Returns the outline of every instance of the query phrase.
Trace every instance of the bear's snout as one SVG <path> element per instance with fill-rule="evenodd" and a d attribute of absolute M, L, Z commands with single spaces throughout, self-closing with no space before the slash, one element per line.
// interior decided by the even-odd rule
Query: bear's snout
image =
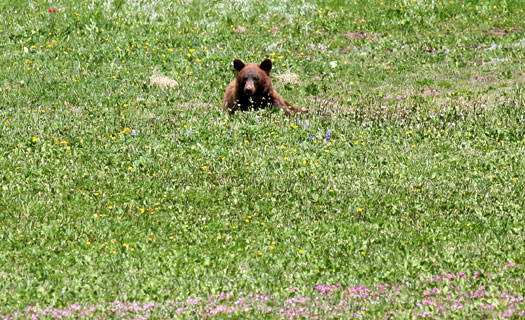
<path fill-rule="evenodd" d="M 255 87 L 253 83 L 247 82 L 244 88 L 244 93 L 249 96 L 253 95 L 253 94 L 255 91 Z"/>

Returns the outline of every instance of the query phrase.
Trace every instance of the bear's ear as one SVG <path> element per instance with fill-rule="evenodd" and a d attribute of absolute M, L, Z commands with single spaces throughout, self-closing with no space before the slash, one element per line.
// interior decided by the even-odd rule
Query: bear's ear
<path fill-rule="evenodd" d="M 260 68 L 268 74 L 269 74 L 272 68 L 272 63 L 270 59 L 266 59 L 260 63 Z"/>
<path fill-rule="evenodd" d="M 238 72 L 240 72 L 245 66 L 245 64 L 239 59 L 235 59 L 233 63 L 234 67 L 234 69 Z"/>

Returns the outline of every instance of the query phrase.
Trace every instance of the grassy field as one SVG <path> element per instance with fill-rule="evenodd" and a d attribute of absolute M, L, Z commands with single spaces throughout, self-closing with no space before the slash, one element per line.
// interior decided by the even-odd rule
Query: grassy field
<path fill-rule="evenodd" d="M 140 1 L 124 0 L 86 1 L 0 0 L 0 318 L 259 318 L 413 318 L 430 316 L 440 318 L 514 318 L 525 317 L 525 93 L 525 3 L 519 0 L 497 1 L 327 1 L 323 0 L 239 1 Z M 272 58 L 274 86 L 292 104 L 309 110 L 308 114 L 289 117 L 274 109 L 227 115 L 221 105 L 225 87 L 234 77 L 231 61 L 236 57 L 250 63 Z"/>

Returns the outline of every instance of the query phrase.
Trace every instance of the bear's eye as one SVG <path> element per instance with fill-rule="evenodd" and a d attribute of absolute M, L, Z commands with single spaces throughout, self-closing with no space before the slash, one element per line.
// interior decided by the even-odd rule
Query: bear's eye
<path fill-rule="evenodd" d="M 259 81 L 259 77 L 255 76 L 253 77 L 253 81 L 258 82 Z"/>

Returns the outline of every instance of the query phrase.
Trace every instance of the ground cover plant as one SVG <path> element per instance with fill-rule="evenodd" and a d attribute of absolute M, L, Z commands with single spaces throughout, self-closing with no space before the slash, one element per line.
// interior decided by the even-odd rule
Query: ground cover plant
<path fill-rule="evenodd" d="M 522 1 L 163 1 L 0 1 L 0 193 L 0 318 L 287 318 L 416 318 L 516 318 L 524 316 L 525 113 L 524 109 L 525 7 Z M 254 63 L 272 58 L 274 86 L 287 101 L 311 112 L 291 117 L 272 110 L 227 115 L 220 106 L 226 86 L 233 78 L 232 58 Z"/>

